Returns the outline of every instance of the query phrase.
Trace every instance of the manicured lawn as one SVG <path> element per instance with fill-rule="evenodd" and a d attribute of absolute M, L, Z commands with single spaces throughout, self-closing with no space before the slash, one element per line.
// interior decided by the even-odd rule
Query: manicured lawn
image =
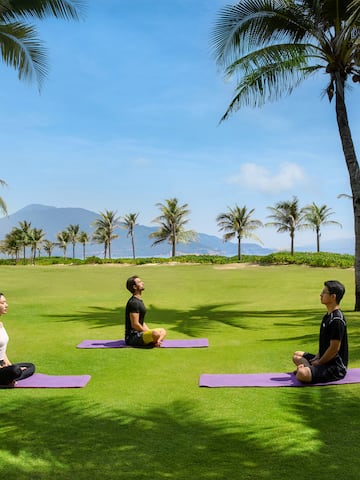
<path fill-rule="evenodd" d="M 172 479 L 176 480 L 209 479 L 253 480 L 310 478 L 317 479 L 358 480 L 360 465 L 358 450 L 360 432 L 360 385 L 296 388 L 207 389 L 197 387 L 200 373 L 281 372 L 292 370 L 291 353 L 298 348 L 316 351 L 319 324 L 324 309 L 318 298 L 325 279 L 338 279 L 346 285 L 347 291 L 342 305 L 349 322 L 350 367 L 360 367 L 360 314 L 352 312 L 354 301 L 353 270 L 323 269 L 294 266 L 244 266 L 232 269 L 227 266 L 196 265 L 98 266 L 0 267 L 0 291 L 4 291 L 9 303 L 9 313 L 3 319 L 10 337 L 8 355 L 12 361 L 33 361 L 42 374 L 92 374 L 91 382 L 83 389 L 28 389 L 0 390 L 1 419 L 0 475 L 7 480 Z M 144 300 L 148 308 L 147 324 L 166 326 L 169 338 L 207 337 L 211 345 L 206 349 L 126 349 L 80 350 L 75 346 L 85 339 L 117 339 L 123 337 L 124 307 L 129 295 L 124 286 L 126 278 L 135 273 L 145 280 Z"/>

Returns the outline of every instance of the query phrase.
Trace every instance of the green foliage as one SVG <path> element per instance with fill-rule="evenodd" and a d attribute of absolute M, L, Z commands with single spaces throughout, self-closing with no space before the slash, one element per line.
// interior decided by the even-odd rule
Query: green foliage
<path fill-rule="evenodd" d="M 305 253 L 297 252 L 292 255 L 288 252 L 278 252 L 257 259 L 257 262 L 263 264 L 285 264 L 306 265 L 314 267 L 329 267 L 350 268 L 354 267 L 354 262 L 355 260 L 353 255 L 321 252 L 317 253 Z"/>
<path fill-rule="evenodd" d="M 14 265 L 16 264 L 16 260 L 14 259 L 0 259 L 0 265 Z"/>
<path fill-rule="evenodd" d="M 91 257 L 87 257 L 83 262 L 85 264 L 100 264 L 104 263 L 104 260 L 98 257 L 94 256 L 89 256 Z"/>
<path fill-rule="evenodd" d="M 133 258 L 124 258 L 106 259 L 94 256 L 87 257 L 85 260 L 69 258 L 64 259 L 62 256 L 50 257 L 40 257 L 36 259 L 36 265 L 47 265 L 61 264 L 68 265 L 114 264 L 131 265 L 164 264 L 172 263 L 191 264 L 218 264 L 249 263 L 263 265 L 305 265 L 313 267 L 323 267 L 354 268 L 354 256 L 349 254 L 341 254 L 321 252 L 319 253 L 297 252 L 292 255 L 288 252 L 277 252 L 266 256 L 252 255 L 243 255 L 240 262 L 236 256 L 228 257 L 217 255 L 184 255 L 171 258 L 148 257 L 132 259 Z M 0 259 L 0 265 L 23 265 L 24 261 L 21 259 L 16 263 L 14 259 Z M 30 260 L 26 259 L 24 264 L 31 264 Z"/>

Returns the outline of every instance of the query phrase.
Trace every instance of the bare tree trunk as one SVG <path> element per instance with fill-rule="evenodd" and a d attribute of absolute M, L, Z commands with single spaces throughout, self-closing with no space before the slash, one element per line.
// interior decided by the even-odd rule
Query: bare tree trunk
<path fill-rule="evenodd" d="M 360 171 L 350 130 L 344 96 L 344 81 L 341 79 L 337 79 L 336 94 L 336 114 L 339 132 L 346 163 L 349 175 L 353 201 L 354 219 L 355 245 L 355 311 L 360 311 Z"/>

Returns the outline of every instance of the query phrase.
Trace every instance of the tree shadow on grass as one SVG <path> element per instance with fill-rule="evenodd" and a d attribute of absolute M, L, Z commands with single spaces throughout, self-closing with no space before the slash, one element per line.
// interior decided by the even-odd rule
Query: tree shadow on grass
<path fill-rule="evenodd" d="M 231 306 L 236 304 L 228 304 L 201 305 L 193 308 L 181 310 L 167 309 L 161 309 L 152 305 L 148 306 L 147 323 L 151 326 L 167 325 L 170 331 L 180 333 L 192 337 L 202 336 L 211 331 L 218 331 L 220 325 L 229 326 L 237 329 L 248 330 L 261 330 L 265 327 L 262 320 L 268 322 L 277 319 L 292 317 L 296 319 L 303 319 L 290 324 L 277 323 L 274 325 L 293 327 L 305 326 L 309 329 L 313 324 L 319 324 L 319 312 L 315 310 L 241 310 L 237 309 L 231 310 Z M 85 322 L 91 329 L 96 329 L 117 326 L 123 331 L 125 314 L 124 307 L 109 309 L 103 307 L 89 306 L 89 311 L 54 316 L 59 322 Z"/>
<path fill-rule="evenodd" d="M 299 451 L 304 450 L 304 457 L 299 467 L 302 473 L 300 477 L 305 478 L 309 475 L 313 478 L 320 479 L 333 478 L 339 480 L 355 480 L 359 479 L 360 459 L 358 452 L 358 448 L 360 436 L 359 395 L 359 385 L 344 385 L 340 386 L 312 387 L 296 389 L 296 397 L 291 401 L 284 402 L 284 407 L 289 413 L 293 412 L 296 418 L 300 418 L 303 425 L 304 435 L 302 441 L 298 446 Z"/>
<path fill-rule="evenodd" d="M 254 329 L 246 321 L 242 322 L 240 318 L 236 319 L 237 312 L 228 310 L 224 312 L 224 308 L 229 308 L 229 304 L 223 305 L 218 304 L 203 307 L 201 306 L 185 310 L 160 309 L 152 305 L 148 305 L 148 313 L 146 319 L 149 326 L 158 326 L 165 325 L 170 326 L 171 331 L 180 333 L 193 337 L 197 337 L 217 328 L 220 323 L 231 326 L 235 328 L 248 329 Z M 89 306 L 89 311 L 81 312 L 77 312 L 70 314 L 52 316 L 61 322 L 83 322 L 90 326 L 90 328 L 97 329 L 112 326 L 119 326 L 123 331 L 124 325 L 125 311 L 124 307 L 113 309 L 109 309 L 101 307 Z"/>
<path fill-rule="evenodd" d="M 286 402 L 286 412 L 291 412 L 284 421 L 285 432 L 291 416 L 295 415 L 299 423 L 296 428 L 296 436 L 306 442 L 310 433 L 317 437 L 316 447 L 311 451 L 286 434 L 283 439 L 281 425 L 277 424 L 263 432 L 260 425 L 250 419 L 243 424 L 234 414 L 233 420 L 216 421 L 199 410 L 195 401 L 178 401 L 155 408 L 150 408 L 138 415 L 120 408 L 112 408 L 105 412 L 103 407 L 95 404 L 78 406 L 70 396 L 59 399 L 39 398 L 30 401 L 17 396 L 16 400 L 2 407 L 0 476 L 9 480 L 43 480 L 53 478 L 57 480 L 121 479 L 150 480 L 165 478 L 176 480 L 203 479 L 267 480 L 271 478 L 297 478 L 300 470 L 302 478 L 355 480 L 356 476 L 344 475 L 350 452 L 357 448 L 356 436 L 360 426 L 360 418 L 354 415 L 358 407 L 358 399 L 340 396 L 324 387 L 317 395 L 302 389 L 290 405 Z M 354 455 L 351 459 L 353 471 L 360 469 L 360 456 Z M 349 427 L 356 431 L 352 436 L 347 435 Z M 259 410 L 263 398 L 259 396 Z M 341 422 L 334 422 L 334 414 Z M 332 472 L 329 478 L 329 464 Z"/>

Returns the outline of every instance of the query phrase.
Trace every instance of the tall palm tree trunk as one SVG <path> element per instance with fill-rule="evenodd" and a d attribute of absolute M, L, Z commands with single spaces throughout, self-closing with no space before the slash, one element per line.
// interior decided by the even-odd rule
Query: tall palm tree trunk
<path fill-rule="evenodd" d="M 173 235 L 172 236 L 172 258 L 174 258 L 176 254 L 176 240 L 177 242 L 176 235 L 176 227 L 174 223 L 172 226 Z"/>
<path fill-rule="evenodd" d="M 238 253 L 238 259 L 240 262 L 241 258 L 241 237 L 239 234 L 238 239 L 238 249 L 237 247 Z"/>
<path fill-rule="evenodd" d="M 291 255 L 294 255 L 294 232 L 292 232 L 290 233 L 291 241 Z"/>
<path fill-rule="evenodd" d="M 353 200 L 354 220 L 355 242 L 355 311 L 360 311 L 360 170 L 356 155 L 348 120 L 348 116 L 344 96 L 344 81 L 342 79 L 337 80 L 336 95 L 336 114 L 339 132 L 346 163 L 348 169 Z"/>
<path fill-rule="evenodd" d="M 134 261 L 136 257 L 135 254 L 135 248 L 134 235 L 132 231 L 131 236 L 132 249 L 133 255 L 133 256 Z"/>
<path fill-rule="evenodd" d="M 318 227 L 316 230 L 316 235 L 317 249 L 317 253 L 321 252 L 320 251 L 320 232 Z"/>

